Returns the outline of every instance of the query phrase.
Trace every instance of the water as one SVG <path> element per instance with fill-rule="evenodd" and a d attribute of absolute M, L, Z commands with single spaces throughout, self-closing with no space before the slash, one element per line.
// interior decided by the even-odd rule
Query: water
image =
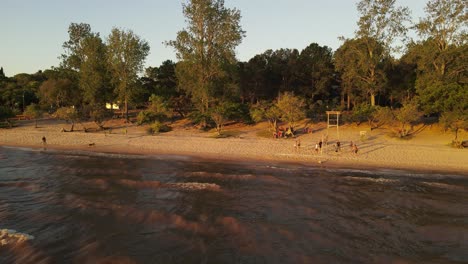
<path fill-rule="evenodd" d="M 10 229 L 30 237 L 26 241 L 0 246 L 0 263 L 459 263 L 468 262 L 468 175 L 418 173 L 386 170 L 346 170 L 318 168 L 287 164 L 249 163 L 222 163 L 182 157 L 155 156 L 149 157 L 46 151 L 0 147 L 0 229 Z"/>

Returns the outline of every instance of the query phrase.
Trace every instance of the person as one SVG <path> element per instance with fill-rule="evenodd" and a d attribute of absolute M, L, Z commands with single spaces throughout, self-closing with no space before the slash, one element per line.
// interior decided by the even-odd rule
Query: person
<path fill-rule="evenodd" d="M 319 145 L 317 142 L 315 145 L 315 152 L 318 153 L 319 151 Z"/>
<path fill-rule="evenodd" d="M 298 139 L 297 141 L 296 139 L 294 146 L 296 150 L 299 150 L 300 148 L 301 142 L 300 144 L 300 139 Z"/>
<path fill-rule="evenodd" d="M 44 135 L 42 138 L 42 142 L 44 150 L 45 150 L 47 142 L 46 143 L 46 138 Z"/>
<path fill-rule="evenodd" d="M 358 148 L 356 144 L 353 144 L 352 151 L 356 156 L 358 152 Z"/>
<path fill-rule="evenodd" d="M 321 151 L 322 147 L 322 143 L 323 145 L 322 140 L 320 140 L 318 144 L 319 144 L 319 148 Z"/>
<path fill-rule="evenodd" d="M 340 151 L 341 144 L 339 140 L 336 142 L 336 152 Z"/>

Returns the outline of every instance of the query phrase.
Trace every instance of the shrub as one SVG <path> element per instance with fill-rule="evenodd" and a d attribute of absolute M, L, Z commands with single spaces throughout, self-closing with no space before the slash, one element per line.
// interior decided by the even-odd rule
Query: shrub
<path fill-rule="evenodd" d="M 157 121 L 153 123 L 149 126 L 148 132 L 153 135 L 156 134 L 166 132 L 172 131 L 171 130 L 171 128 L 167 125 L 158 121 Z"/>

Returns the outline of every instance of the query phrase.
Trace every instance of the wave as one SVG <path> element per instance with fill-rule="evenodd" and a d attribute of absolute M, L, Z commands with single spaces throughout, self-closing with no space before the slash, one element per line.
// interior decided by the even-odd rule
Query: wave
<path fill-rule="evenodd" d="M 25 242 L 26 241 L 35 239 L 34 238 L 34 236 L 25 233 L 17 232 L 16 230 L 8 229 L 1 229 L 0 232 L 0 246 L 9 245 L 13 245 Z"/>

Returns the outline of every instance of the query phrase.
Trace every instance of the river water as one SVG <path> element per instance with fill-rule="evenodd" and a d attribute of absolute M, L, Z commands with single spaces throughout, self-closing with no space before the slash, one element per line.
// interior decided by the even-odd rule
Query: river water
<path fill-rule="evenodd" d="M 468 175 L 419 173 L 406 171 L 376 170 L 330 169 L 291 164 L 220 162 L 176 156 L 134 156 L 52 151 L 0 147 L 0 229 L 7 229 L 11 233 L 18 232 L 26 236 L 26 241 L 19 242 L 7 236 L 0 245 L 0 263 L 464 263 L 468 263 Z"/>

